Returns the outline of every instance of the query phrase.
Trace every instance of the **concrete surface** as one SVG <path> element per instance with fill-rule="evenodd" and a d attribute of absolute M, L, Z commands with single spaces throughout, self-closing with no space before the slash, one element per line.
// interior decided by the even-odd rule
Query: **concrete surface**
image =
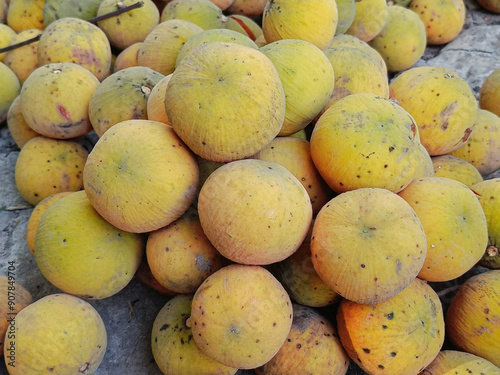
<path fill-rule="evenodd" d="M 114 296 L 103 300 L 89 301 L 100 313 L 106 325 L 108 336 L 108 349 L 97 375 L 133 374 L 148 375 L 162 375 L 152 357 L 150 346 L 150 333 L 155 316 L 169 298 L 145 286 L 134 278 L 126 288 Z M 14 167 L 19 151 L 12 139 L 4 123 L 0 130 L 0 274 L 6 274 L 7 261 L 16 261 L 16 279 L 32 293 L 34 300 L 59 291 L 46 280 L 37 268 L 36 263 L 26 244 L 25 230 L 32 208 L 17 192 L 14 179 Z M 500 16 L 485 11 L 473 0 L 467 0 L 467 20 L 464 30 L 455 40 L 443 47 L 429 47 L 418 65 L 444 66 L 454 70 L 470 84 L 476 96 L 484 79 L 494 70 L 500 67 Z M 347 375 L 360 375 L 365 373 L 352 364 Z M 447 283 L 434 285 L 438 289 L 460 284 L 460 280 Z M 445 304 L 450 303 L 453 293 L 442 297 Z M 0 365 L 0 374 L 7 374 L 3 360 Z M 499 171 L 489 177 L 500 177 Z M 240 371 L 239 374 L 249 374 L 254 373 Z M 470 273 L 481 272 L 474 268 Z"/>

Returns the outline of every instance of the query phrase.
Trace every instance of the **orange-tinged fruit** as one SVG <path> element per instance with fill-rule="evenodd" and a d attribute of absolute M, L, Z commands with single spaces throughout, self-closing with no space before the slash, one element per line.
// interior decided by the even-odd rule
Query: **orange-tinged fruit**
<path fill-rule="evenodd" d="M 434 360 L 418 375 L 472 375 L 476 374 L 481 375 L 500 375 L 500 368 L 489 361 L 479 356 L 458 350 L 446 349 L 448 350 L 441 350 Z"/>
<path fill-rule="evenodd" d="M 142 45 L 142 42 L 134 43 L 123 50 L 117 55 L 113 65 L 113 73 L 126 68 L 139 65 L 138 62 L 138 54 L 140 49 Z"/>
<path fill-rule="evenodd" d="M 148 97 L 146 109 L 147 109 L 147 116 L 148 120 L 156 121 L 171 125 L 167 115 L 165 107 L 166 91 L 170 80 L 173 74 L 168 74 L 170 75 L 165 76 L 156 83 L 152 89 Z"/>
<path fill-rule="evenodd" d="M 20 96 L 17 96 L 12 103 L 7 113 L 7 125 L 11 136 L 16 144 L 20 149 L 30 140 L 41 135 L 33 130 L 26 122 L 22 114 L 22 107 L 21 103 Z"/>
<path fill-rule="evenodd" d="M 500 108 L 498 107 L 498 103 L 500 99 L 500 69 L 496 69 L 491 72 L 486 78 L 481 86 L 479 94 L 479 104 L 480 108 L 486 110 L 490 111 L 500 117 Z"/>

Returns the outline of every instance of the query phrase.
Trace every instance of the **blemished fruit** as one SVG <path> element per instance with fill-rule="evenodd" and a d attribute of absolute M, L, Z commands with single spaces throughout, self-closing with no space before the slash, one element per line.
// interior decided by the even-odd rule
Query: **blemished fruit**
<path fill-rule="evenodd" d="M 15 180 L 17 188 L 22 197 L 28 202 L 33 205 L 37 204 L 46 197 L 55 193 L 66 191 L 77 191 L 83 188 L 82 174 L 88 154 L 85 148 L 75 141 L 65 140 L 58 140 L 40 136 L 32 139 L 25 144 L 21 150 L 15 165 Z"/>
<path fill-rule="evenodd" d="M 500 350 L 500 270 L 491 270 L 469 278 L 461 286 L 451 303 L 448 309 L 445 322 L 447 335 L 455 347 L 488 360 L 496 366 L 500 366 L 500 358 L 498 354 Z"/>
<path fill-rule="evenodd" d="M 448 43 L 457 37 L 463 28 L 465 22 L 466 10 L 464 0 L 443 0 L 439 1 L 429 0 L 413 0 L 409 5 L 409 9 L 415 12 L 424 22 L 427 36 L 427 43 L 430 45 L 440 45 Z"/>
<path fill-rule="evenodd" d="M 439 177 L 447 177 L 458 181 L 469 187 L 484 180 L 483 178 L 477 169 L 470 163 L 458 157 L 450 155 L 440 155 L 432 158 L 434 169 L 434 176 Z"/>
<path fill-rule="evenodd" d="M 46 27 L 43 21 L 43 14 L 44 0 L 10 0 L 7 9 L 7 25 L 9 26 L 18 33 L 24 30 L 34 28 L 42 30 Z"/>
<path fill-rule="evenodd" d="M 196 24 L 204 30 L 213 29 L 219 29 L 223 28 L 222 17 L 222 10 L 210 0 L 170 0 L 163 9 L 161 15 L 160 22 L 164 22 L 168 20 L 177 19 L 185 20 Z"/>
<path fill-rule="evenodd" d="M 427 45 L 427 36 L 424 22 L 412 11 L 404 7 L 398 6 L 388 7 L 388 18 L 382 30 L 369 42 L 371 46 L 379 52 L 385 61 L 389 72 L 399 72 L 410 68 L 415 65 L 423 55 Z"/>
<path fill-rule="evenodd" d="M 192 151 L 202 158 L 218 162 L 226 162 L 246 158 L 256 153 L 269 143 L 279 133 L 285 117 L 285 94 L 277 71 L 270 59 L 258 50 L 234 43 L 213 42 L 199 45 L 187 55 L 178 66 L 172 76 L 167 87 L 165 104 L 166 112 L 174 130 Z"/>
<path fill-rule="evenodd" d="M 500 98 L 500 69 L 496 69 L 491 72 L 486 78 L 481 86 L 479 94 L 479 104 L 480 108 L 486 110 L 490 111 L 500 117 L 500 109 L 498 105 Z"/>
<path fill-rule="evenodd" d="M 312 308 L 295 304 L 293 304 L 293 322 L 286 341 L 275 356 L 264 365 L 255 369 L 258 375 L 285 375 L 306 374 L 329 375 L 345 375 L 349 365 L 349 358 L 345 352 L 338 338 L 336 330 L 326 319 Z"/>
<path fill-rule="evenodd" d="M 423 226 L 427 240 L 427 253 L 423 267 L 418 276 L 422 279 L 437 282 L 448 281 L 459 277 L 472 268 L 481 258 L 487 246 L 488 236 L 487 224 L 485 214 L 476 196 L 467 186 L 460 182 L 449 178 L 441 177 L 422 177 L 415 180 L 398 194 L 407 201 L 417 214 Z"/>
<path fill-rule="evenodd" d="M 263 34 L 261 26 L 255 21 L 251 18 L 244 15 L 235 14 L 231 14 L 223 19 L 223 27 L 227 29 L 239 32 L 247 36 L 254 41 Z"/>
<path fill-rule="evenodd" d="M 425 146 L 431 156 L 447 154 L 461 147 L 468 139 L 473 130 L 478 108 L 475 97 L 468 83 L 454 71 L 447 68 L 428 66 L 410 68 L 397 76 L 390 84 L 390 97 L 397 100 L 400 105 L 409 112 L 418 125 L 421 143 Z"/>
<path fill-rule="evenodd" d="M 21 89 L 21 85 L 14 71 L 11 70 L 8 66 L 1 62 L 0 63 L 0 84 L 2 88 L 0 92 L 0 124 L 6 119 L 10 106 L 19 94 Z"/>
<path fill-rule="evenodd" d="M 261 52 L 269 58 L 277 69 L 285 94 L 286 105 L 284 122 L 278 135 L 287 136 L 302 130 L 317 116 L 327 103 L 334 89 L 334 70 L 329 60 L 322 51 L 312 43 L 298 39 L 286 39 L 269 43 L 260 48 Z"/>
<path fill-rule="evenodd" d="M 409 286 L 396 296 L 385 302 L 374 305 L 359 304 L 346 299 L 342 300 L 337 315 L 337 327 L 341 342 L 347 353 L 365 372 L 374 375 L 388 374 L 393 375 L 416 375 L 432 362 L 439 352 L 444 342 L 445 327 L 441 302 L 435 291 L 425 282 L 416 278 Z"/>
<path fill-rule="evenodd" d="M 3 61 L 8 66 L 15 72 L 21 84 L 21 86 L 31 73 L 39 66 L 38 61 L 37 48 L 38 50 L 38 41 L 25 46 L 19 47 L 5 53 Z M 28 29 L 22 31 L 11 39 L 11 44 L 17 44 L 33 38 L 41 34 L 43 31 L 36 29 Z"/>
<path fill-rule="evenodd" d="M 93 93 L 89 100 L 88 109 L 88 114 L 91 125 L 99 137 L 115 125 L 123 121 L 130 120 L 147 119 L 147 104 L 148 98 L 153 88 L 164 76 L 156 71 L 150 68 L 142 66 L 134 66 L 117 71 L 102 81 Z"/>
<path fill-rule="evenodd" d="M 463 375 L 477 374 L 488 375 L 500 375 L 500 368 L 499 368 L 489 361 L 476 355 L 461 351 L 448 349 L 440 351 L 434 360 L 418 375 L 448 375 L 446 374 Z"/>
<path fill-rule="evenodd" d="M 398 192 L 408 185 L 415 176 L 420 159 L 419 141 L 417 125 L 407 111 L 390 100 L 368 93 L 350 94 L 338 101 L 324 112 L 317 121 L 311 136 L 311 155 L 316 168 L 327 183 L 335 192 L 339 193 L 363 187 L 376 187 Z"/>
<path fill-rule="evenodd" d="M 344 298 L 363 304 L 374 304 L 386 301 L 404 290 L 415 278 L 420 271 L 425 260 L 427 243 L 422 224 L 411 206 L 396 194 L 385 189 L 375 188 L 360 188 L 339 195 L 326 204 L 316 216 L 311 237 L 311 252 L 314 268 L 322 280 Z"/>
<path fill-rule="evenodd" d="M 6 269 L 6 275 L 0 275 L 0 355 L 0 359 L 4 354 L 4 341 L 8 348 L 11 344 L 12 335 L 15 334 L 15 323 L 13 320 L 20 311 L 27 306 L 32 303 L 32 295 L 24 286 L 14 281 L 16 277 L 14 270 L 17 268 L 17 261 L 8 261 Z M 10 350 L 7 351 L 7 355 L 11 355 Z"/>
<path fill-rule="evenodd" d="M 499 252 L 500 246 L 500 222 L 499 218 L 500 212 L 500 178 L 493 178 L 478 183 L 472 186 L 471 188 L 478 197 L 480 203 L 484 211 L 486 217 L 488 229 L 488 245 L 480 262 L 481 265 L 492 269 L 500 269 L 500 256 Z"/>
<path fill-rule="evenodd" d="M 201 283 L 210 275 L 223 266 L 223 258 L 210 242 L 204 233 L 196 209 L 189 209 L 182 217 L 165 227 L 149 233 L 146 248 L 147 260 L 152 273 L 156 280 L 163 286 L 176 293 L 194 293 Z"/>
<path fill-rule="evenodd" d="M 292 316 L 293 312 L 291 300 L 282 286 L 274 276 L 263 267 L 233 264 L 220 269 L 210 276 L 200 285 L 193 298 L 192 303 L 191 314 L 186 323 L 192 330 L 194 341 L 203 354 L 227 366 L 243 369 L 251 369 L 262 365 L 271 359 L 278 351 L 285 341 L 292 325 Z"/>
<path fill-rule="evenodd" d="M 38 267 L 47 280 L 64 292 L 86 299 L 101 299 L 109 297 L 117 293 L 127 285 L 135 274 L 143 255 L 145 247 L 145 239 L 140 235 L 126 232 L 118 229 L 105 221 L 92 206 L 84 191 L 78 191 L 65 196 L 50 205 L 43 214 L 36 230 L 34 252 Z"/>
<path fill-rule="evenodd" d="M 346 32 L 347 34 L 355 36 L 365 42 L 371 41 L 374 37 L 378 35 L 387 21 L 388 15 L 388 8 L 386 0 L 356 0 L 356 10 L 354 19 L 351 25 Z"/>
<path fill-rule="evenodd" d="M 142 45 L 142 42 L 138 42 L 131 45 L 123 50 L 117 55 L 113 65 L 113 73 L 126 68 L 134 66 L 138 66 L 138 54 L 140 49 Z"/>
<path fill-rule="evenodd" d="M 33 130 L 26 122 L 22 114 L 22 108 L 21 102 L 19 94 L 14 100 L 8 110 L 6 119 L 8 128 L 11 136 L 16 144 L 20 149 L 30 140 L 41 135 Z"/>
<path fill-rule="evenodd" d="M 110 74 L 111 66 L 111 47 L 108 39 L 102 30 L 95 25 L 84 20 L 68 17 L 53 22 L 45 28 L 38 43 L 38 57 L 39 65 L 60 62 L 71 62 L 81 66 L 87 69 L 91 72 L 101 81 Z"/>
<path fill-rule="evenodd" d="M 335 35 L 338 19 L 338 14 L 335 0 L 275 0 L 273 1 L 268 1 L 263 12 L 262 25 L 263 35 L 267 43 L 269 43 L 284 39 L 300 39 L 311 43 L 320 49 L 323 49 L 327 47 Z"/>
<path fill-rule="evenodd" d="M 94 93 L 100 84 L 97 78 L 88 70 L 79 65 L 69 62 L 62 62 L 43 65 L 33 71 L 23 85 L 20 94 L 22 104 L 21 108 L 23 116 L 27 124 L 35 131 L 47 137 L 59 139 L 71 139 L 88 133 L 93 129 L 89 115 L 89 104 Z"/>
<path fill-rule="evenodd" d="M 198 191 L 197 187 L 199 175 L 196 160 L 191 152 L 168 125 L 150 120 L 127 120 L 115 125 L 100 138 L 90 153 L 83 172 L 84 187 L 93 206 L 106 220 L 116 227 L 129 232 L 149 232 L 164 227 L 180 217 L 192 203 Z"/>
<path fill-rule="evenodd" d="M 143 42 L 146 37 L 151 31 L 155 27 L 159 24 L 160 18 L 159 10 L 152 0 L 142 0 L 142 7 L 134 9 L 120 15 L 97 22 L 97 26 L 105 33 L 109 40 L 111 45 L 117 49 L 122 50 L 138 42 Z M 113 12 L 125 6 L 130 6 L 136 2 L 133 0 L 122 0 L 118 2 L 115 0 L 103 0 L 99 7 L 96 15 L 99 16 Z"/>
<path fill-rule="evenodd" d="M 18 313 L 15 319 L 15 337 L 11 339 L 14 350 L 13 358 L 9 358 L 10 354 L 9 346 L 6 345 L 4 350 L 6 363 L 13 361 L 13 366 L 6 365 L 9 375 L 19 375 L 49 373 L 56 375 L 94 373 L 102 362 L 107 346 L 107 337 L 106 328 L 101 317 L 95 308 L 87 302 L 77 297 L 67 294 L 58 293 L 48 295 L 29 305 Z"/>
<path fill-rule="evenodd" d="M 215 248 L 225 257 L 237 263 L 266 265 L 283 260 L 297 250 L 307 234 L 312 218 L 312 207 L 306 190 L 294 175 L 284 167 L 274 162 L 251 159 L 244 159 L 225 164 L 214 171 L 205 182 L 200 191 L 198 199 L 198 207 L 201 224 L 206 235 Z M 226 202 L 234 202 L 229 206 Z"/>

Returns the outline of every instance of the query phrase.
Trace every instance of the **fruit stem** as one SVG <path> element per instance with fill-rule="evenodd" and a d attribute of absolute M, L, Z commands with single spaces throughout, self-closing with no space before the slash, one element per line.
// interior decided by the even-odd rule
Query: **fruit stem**
<path fill-rule="evenodd" d="M 145 4 L 141 1 L 133 4 L 116 10 L 112 12 L 101 15 L 87 20 L 87 22 L 92 23 L 96 23 L 105 19 L 111 18 L 134 9 L 142 7 Z M 38 41 L 40 40 L 42 34 L 40 34 L 35 37 L 26 40 L 19 43 L 13 44 L 3 48 L 0 48 L 0 54 L 7 52 Z"/>
<path fill-rule="evenodd" d="M 498 255 L 499 254 L 499 250 L 496 246 L 492 245 L 488 245 L 486 249 L 486 254 L 490 257 L 494 257 Z"/>

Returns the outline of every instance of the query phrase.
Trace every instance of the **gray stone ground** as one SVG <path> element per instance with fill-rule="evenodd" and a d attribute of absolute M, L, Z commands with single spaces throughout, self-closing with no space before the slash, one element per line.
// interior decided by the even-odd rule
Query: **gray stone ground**
<path fill-rule="evenodd" d="M 108 335 L 108 349 L 97 375 L 132 374 L 149 375 L 162 375 L 152 357 L 150 346 L 150 333 L 154 317 L 169 298 L 145 286 L 134 278 L 126 288 L 114 296 L 103 300 L 89 301 L 99 312 L 105 323 Z M 32 208 L 17 192 L 14 179 L 14 167 L 19 151 L 12 139 L 4 123 L 0 128 L 0 274 L 6 274 L 8 261 L 15 261 L 17 281 L 23 285 L 32 293 L 34 301 L 49 294 L 60 292 L 45 279 L 38 269 L 35 261 L 26 244 L 25 230 Z M 475 0 L 466 0 L 468 14 L 464 30 L 455 40 L 443 47 L 428 47 L 418 65 L 426 65 L 447 67 L 454 70 L 469 83 L 476 95 L 484 80 L 493 70 L 500 68 L 500 16 L 483 10 Z M 360 375 L 365 374 L 353 364 L 349 370 L 348 375 Z M 457 285 L 460 280 L 443 285 L 436 285 L 437 289 Z M 0 374 L 6 374 L 5 364 L 1 361 Z M 450 302 L 453 294 L 444 297 L 445 306 Z M 324 309 L 323 314 L 333 316 L 332 310 Z M 476 268 L 463 277 L 482 271 Z M 500 177 L 499 171 L 487 178 Z M 240 375 L 254 373 L 239 371 Z"/>

